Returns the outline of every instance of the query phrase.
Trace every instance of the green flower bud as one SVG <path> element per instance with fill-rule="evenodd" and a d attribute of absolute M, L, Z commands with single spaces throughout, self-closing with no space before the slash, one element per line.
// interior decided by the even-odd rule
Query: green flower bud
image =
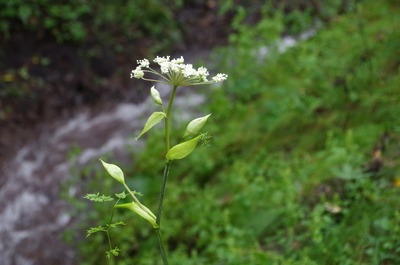
<path fill-rule="evenodd" d="M 160 94 L 155 88 L 155 86 L 152 86 L 150 92 L 151 96 L 153 100 L 156 104 L 161 106 L 162 104 L 162 100 Z"/>
<path fill-rule="evenodd" d="M 143 205 L 140 206 L 134 202 L 130 202 L 132 203 L 121 204 L 114 206 L 117 208 L 125 208 L 130 210 L 137 214 L 149 222 L 154 227 L 152 228 L 157 228 L 159 227 L 157 223 L 156 222 L 156 217 L 148 208 Z"/>
<path fill-rule="evenodd" d="M 197 118 L 191 121 L 188 125 L 185 132 L 184 137 L 184 138 L 196 135 L 204 125 L 211 114 L 209 114 L 203 117 Z"/>
<path fill-rule="evenodd" d="M 117 166 L 113 164 L 110 164 L 105 162 L 100 159 L 101 162 L 104 167 L 109 174 L 120 183 L 123 184 L 125 184 L 124 177 L 124 175 L 121 169 Z"/>

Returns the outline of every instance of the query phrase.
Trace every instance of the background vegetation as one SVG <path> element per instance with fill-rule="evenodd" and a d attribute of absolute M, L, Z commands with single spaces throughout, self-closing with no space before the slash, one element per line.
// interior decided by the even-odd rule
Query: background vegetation
<path fill-rule="evenodd" d="M 132 100 L 132 96 L 126 93 L 126 74 L 138 58 L 152 57 L 160 53 L 182 52 L 188 49 L 209 49 L 214 46 L 226 43 L 227 35 L 238 27 L 229 27 L 234 16 L 240 17 L 243 23 L 254 23 L 260 19 L 260 8 L 266 3 L 271 8 L 268 15 L 273 15 L 275 10 L 282 10 L 285 31 L 294 33 L 308 28 L 312 22 L 311 16 L 326 22 L 334 14 L 348 11 L 351 6 L 347 1 L 328 0 L 323 2 L 318 0 L 310 1 L 303 0 L 291 1 L 268 1 L 226 0 L 222 1 L 174 0 L 118 0 L 111 2 L 85 0 L 57 1 L 41 0 L 35 1 L 13 0 L 0 0 L 0 91 L 0 125 L 9 127 L 11 123 L 30 124 L 40 121 L 58 118 L 73 109 L 89 105 L 101 104 L 111 96 L 117 100 Z M 29 109 L 29 111 L 18 111 L 22 109 Z"/>
<path fill-rule="evenodd" d="M 231 34 L 229 46 L 216 50 L 214 59 L 219 62 L 215 67 L 231 76 L 225 84 L 208 92 L 209 103 L 207 111 L 200 107 L 202 113 L 213 112 L 207 128 L 214 137 L 212 145 L 192 154 L 185 163 L 176 163 L 172 172 L 165 201 L 164 231 L 172 264 L 398 264 L 400 251 L 399 156 L 400 133 L 399 84 L 399 58 L 400 37 L 397 29 L 399 6 L 395 1 L 365 1 L 354 5 L 344 14 L 337 14 L 318 29 L 315 36 L 283 52 L 279 52 L 279 37 L 288 29 L 285 15 L 264 6 L 258 23 L 252 26 L 242 22 L 246 16 L 237 16 L 233 23 L 236 34 Z M 117 264 L 158 264 L 158 257 L 150 227 L 138 218 L 129 218 L 129 225 L 121 231 L 113 231 L 113 236 L 125 252 L 118 260 Z M 135 164 L 126 168 L 131 179 L 131 185 L 144 194 L 143 200 L 156 206 L 159 178 L 162 169 L 152 157 L 161 156 L 162 144 L 161 135 L 154 134 L 145 141 L 149 148 L 134 154 Z M 88 240 L 81 245 L 82 264 L 98 264 L 105 249 L 104 239 L 100 236 Z M 106 193 L 112 184 L 100 171 L 84 190 L 102 187 Z M 98 208 L 87 218 L 89 223 L 106 218 L 106 209 Z M 260 56 L 260 51 L 267 46 L 271 49 L 267 56 Z M 310 20 L 303 12 L 298 18 Z M 116 218 L 125 219 L 123 211 Z"/>
<path fill-rule="evenodd" d="M 259 12 L 253 13 L 245 3 L 240 7 L 231 1 L 225 1 L 221 8 L 221 13 L 235 10 L 229 45 L 214 52 L 215 69 L 230 75 L 227 82 L 206 92 L 209 105 L 198 107 L 201 113 L 213 113 L 207 124 L 210 134 L 214 137 L 211 145 L 195 152 L 183 163 L 175 163 L 169 181 L 165 198 L 164 235 L 172 264 L 227 264 L 231 265 L 258 264 L 400 264 L 400 156 L 400 61 L 399 4 L 396 0 L 331 1 L 321 8 L 316 0 L 314 6 L 303 6 L 290 13 L 284 8 L 277 9 L 274 0 L 266 5 L 259 4 Z M 160 264 L 155 237 L 150 226 L 139 218 L 134 218 L 128 213 L 119 210 L 115 220 L 123 220 L 129 224 L 122 229 L 112 231 L 112 239 L 118 243 L 123 252 L 114 264 Z M 161 132 L 150 135 L 146 140 L 146 148 L 132 154 L 134 163 L 124 168 L 132 187 L 144 194 L 142 201 L 155 208 L 162 168 L 155 157 L 162 157 L 163 142 Z M 76 231 L 67 233 L 64 237 L 72 242 L 81 237 L 87 227 L 107 221 L 112 204 L 107 208 L 88 205 L 81 198 L 73 201 L 77 216 L 83 217 Z M 57 22 L 41 21 L 31 26 L 47 30 L 60 41 L 77 40 L 86 36 L 87 30 L 66 12 L 54 10 L 51 17 L 77 23 L 74 27 L 59 27 Z M 113 181 L 101 171 L 97 171 L 97 165 L 93 165 L 76 174 L 76 179 L 84 192 L 103 191 L 107 193 L 115 187 Z M 99 235 L 81 241 L 78 248 L 80 264 L 104 264 L 107 245 L 103 236 Z M 311 28 L 316 29 L 316 35 L 283 52 L 278 49 L 281 35 L 298 33 Z M 108 19 L 128 23 L 130 15 L 113 17 L 105 12 L 114 8 L 129 13 L 129 5 L 104 6 L 104 16 L 93 24 L 98 28 Z M 45 12 L 39 7 L 29 6 L 29 10 L 1 9 L 10 12 L 13 18 L 25 24 L 37 12 Z M 80 5 L 72 14 L 90 18 L 90 1 L 72 1 L 69 5 Z M 160 6 L 161 14 L 174 26 L 170 11 L 161 1 L 133 1 L 139 5 L 147 3 Z M 140 27 L 159 33 L 161 23 L 152 24 L 151 14 L 147 14 Z M 0 23 L 2 31 L 7 35 L 11 26 L 7 20 Z M 173 1 L 176 9 L 184 6 L 183 1 Z M 267 46 L 270 52 L 265 56 L 259 55 Z M 132 11 L 133 17 L 144 13 Z"/>

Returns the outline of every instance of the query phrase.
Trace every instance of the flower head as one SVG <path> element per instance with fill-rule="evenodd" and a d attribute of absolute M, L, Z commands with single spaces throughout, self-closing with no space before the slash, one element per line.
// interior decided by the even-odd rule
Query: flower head
<path fill-rule="evenodd" d="M 227 75 L 222 73 L 218 73 L 217 75 L 212 78 L 215 82 L 218 82 L 226 80 L 228 76 Z"/>
<path fill-rule="evenodd" d="M 131 78 L 134 78 L 132 77 L 140 79 L 141 78 L 145 75 L 144 74 L 143 70 L 140 69 L 142 68 L 137 67 L 139 68 L 137 68 L 131 72 Z"/>
<path fill-rule="evenodd" d="M 131 78 L 143 79 L 144 80 L 157 82 L 161 83 L 170 84 L 174 86 L 191 86 L 205 84 L 209 84 L 223 81 L 229 77 L 225 74 L 220 73 L 215 76 L 209 81 L 207 78 L 209 74 L 208 70 L 204 67 L 200 67 L 197 69 L 194 68 L 192 64 L 185 64 L 182 55 L 180 58 L 170 59 L 170 56 L 162 57 L 157 56 L 153 61 L 155 63 L 159 65 L 160 72 L 155 70 L 150 67 L 150 63 L 147 59 L 139 60 L 137 61 L 138 65 L 131 73 Z M 143 76 L 147 73 L 149 73 L 159 77 L 159 79 L 151 79 Z"/>

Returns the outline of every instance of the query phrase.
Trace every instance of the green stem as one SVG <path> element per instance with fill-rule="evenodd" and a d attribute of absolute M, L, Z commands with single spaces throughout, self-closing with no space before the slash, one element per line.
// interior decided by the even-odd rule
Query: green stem
<path fill-rule="evenodd" d="M 177 86 L 174 86 L 170 98 L 166 114 L 165 125 L 165 136 L 166 148 L 166 152 L 168 152 L 170 148 L 170 128 L 171 113 L 172 107 L 176 92 L 177 88 Z"/>
<path fill-rule="evenodd" d="M 107 237 L 109 245 L 109 250 L 111 251 L 113 249 L 112 246 L 110 235 L 109 229 L 110 231 L 110 226 L 112 222 L 115 210 L 115 206 L 119 203 L 120 199 L 118 199 L 114 205 L 108 224 L 108 226 L 105 232 L 106 232 Z M 109 264 L 114 264 L 112 257 L 111 259 L 110 257 Z"/>
<path fill-rule="evenodd" d="M 161 221 L 163 202 L 165 192 L 166 188 L 166 183 L 171 163 L 170 161 L 167 161 L 164 170 L 160 192 L 159 196 L 157 216 L 156 217 L 156 222 L 158 225 L 160 227 L 156 229 L 157 234 L 160 248 L 160 252 L 163 260 L 164 265 L 168 265 L 168 261 L 165 249 L 162 241 L 161 234 L 161 224 L 160 226 Z M 170 130 L 171 112 L 176 92 L 178 86 L 173 86 L 173 89 L 169 101 L 166 113 L 165 126 L 165 135 L 166 153 L 170 150 Z"/>
<path fill-rule="evenodd" d="M 160 227 L 162 211 L 163 202 L 166 186 L 167 176 L 168 178 L 171 162 L 169 161 L 167 161 L 165 166 L 163 175 L 161 188 L 159 196 L 158 207 L 156 222 L 159 226 Z"/>
<path fill-rule="evenodd" d="M 163 263 L 164 265 L 168 265 L 168 261 L 166 253 L 162 239 L 161 234 L 161 232 L 159 228 L 157 228 L 156 231 L 159 243 L 160 249 L 160 253 L 162 257 L 163 261 Z"/>
<path fill-rule="evenodd" d="M 168 265 L 168 261 L 166 253 L 163 242 L 162 241 L 160 228 L 161 230 L 161 227 L 160 223 L 161 223 L 162 210 L 163 200 L 165 192 L 167 178 L 169 174 L 169 171 L 171 163 L 172 162 L 168 161 L 167 162 L 165 166 L 163 175 L 161 188 L 159 196 L 158 209 L 157 215 L 156 218 L 156 222 L 159 226 L 156 230 L 158 238 L 160 253 L 162 257 L 164 265 Z"/>

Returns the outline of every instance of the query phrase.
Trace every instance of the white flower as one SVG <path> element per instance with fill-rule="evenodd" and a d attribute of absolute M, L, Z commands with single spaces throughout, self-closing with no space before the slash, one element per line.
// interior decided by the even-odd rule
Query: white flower
<path fill-rule="evenodd" d="M 195 76 L 197 75 L 197 71 L 195 70 L 191 64 L 187 64 L 182 71 L 182 74 L 186 77 L 190 77 Z"/>
<path fill-rule="evenodd" d="M 168 73 L 171 67 L 169 62 L 164 62 L 159 64 L 160 66 L 161 72 L 164 74 Z"/>
<path fill-rule="evenodd" d="M 180 58 L 173 59 L 172 58 L 171 63 L 182 64 L 184 63 L 184 59 L 182 55 Z"/>
<path fill-rule="evenodd" d="M 185 65 L 176 62 L 175 63 L 173 59 L 169 64 L 168 62 L 168 71 L 171 72 L 179 72 L 182 68 Z"/>
<path fill-rule="evenodd" d="M 220 82 L 226 80 L 228 76 L 227 74 L 219 73 L 211 79 L 213 79 L 213 81 L 218 82 Z"/>
<path fill-rule="evenodd" d="M 204 67 L 199 67 L 197 71 L 197 73 L 199 77 L 200 78 L 204 81 L 207 81 L 207 76 L 209 75 L 208 70 Z"/>
<path fill-rule="evenodd" d="M 170 56 L 165 57 L 161 57 L 157 56 L 153 61 L 158 64 L 160 65 L 161 64 L 166 62 L 167 63 L 171 62 L 170 61 Z"/>
<path fill-rule="evenodd" d="M 170 56 L 160 57 L 158 56 L 152 61 L 160 66 L 160 71 L 157 71 L 151 68 L 148 59 L 137 60 L 138 65 L 136 69 L 131 72 L 131 78 L 136 78 L 159 83 L 169 84 L 175 86 L 192 86 L 196 85 L 209 84 L 217 82 L 224 81 L 228 76 L 225 74 L 220 73 L 215 76 L 209 81 L 207 78 L 209 74 L 208 70 L 204 67 L 199 67 L 196 71 L 192 64 L 184 64 L 184 58 L 181 56 L 180 58 L 170 59 Z M 143 76 L 148 73 L 152 74 L 159 77 L 158 78 L 152 79 Z"/>
<path fill-rule="evenodd" d="M 142 68 L 138 67 L 136 69 L 131 72 L 131 78 L 134 78 L 132 77 L 139 79 L 143 77 L 144 75 L 144 71 L 140 69 Z"/>
<path fill-rule="evenodd" d="M 144 60 L 137 60 L 137 64 L 138 63 L 140 68 L 144 68 L 142 67 L 146 68 L 149 67 L 150 64 L 148 60 L 146 59 L 142 59 Z"/>

